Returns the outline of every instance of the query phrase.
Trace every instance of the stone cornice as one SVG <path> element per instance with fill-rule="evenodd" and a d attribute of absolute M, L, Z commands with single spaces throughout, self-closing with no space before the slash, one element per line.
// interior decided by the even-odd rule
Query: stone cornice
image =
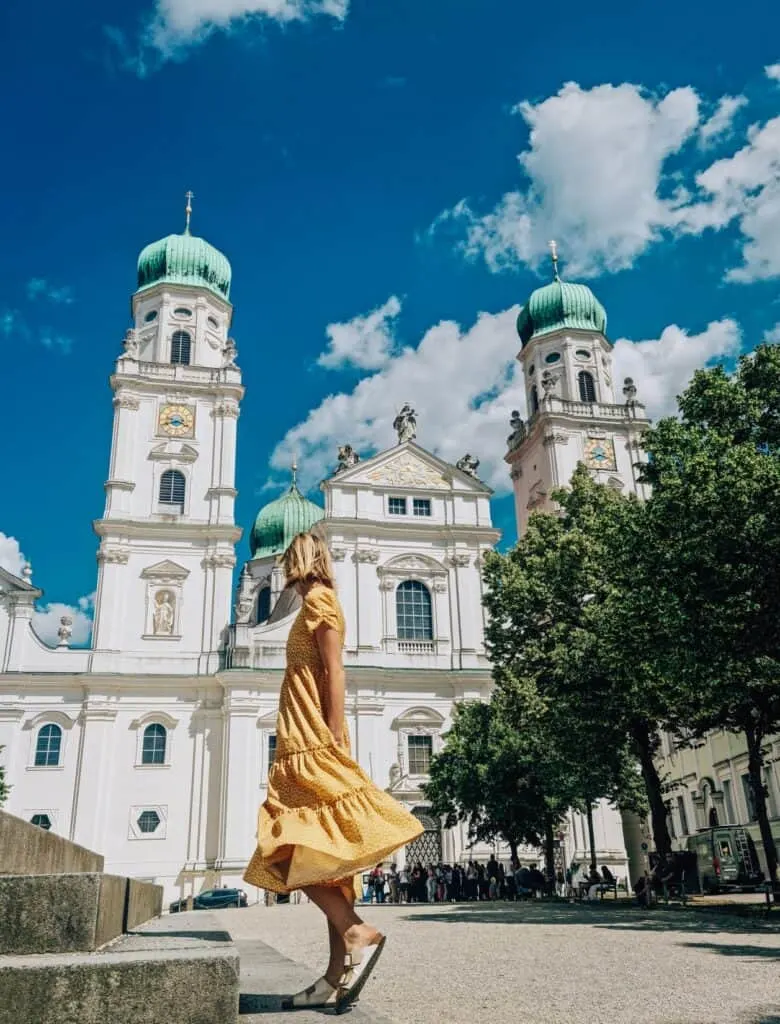
<path fill-rule="evenodd" d="M 347 537 L 364 538 L 368 536 L 380 540 L 401 539 L 412 545 L 416 533 L 426 543 L 432 540 L 465 539 L 466 535 L 477 538 L 483 543 L 495 543 L 501 538 L 501 531 L 494 527 L 485 525 L 432 523 L 417 522 L 400 524 L 359 518 L 340 517 L 328 515 L 321 523 L 332 533 L 337 533 L 336 546 L 341 547 Z"/>
<path fill-rule="evenodd" d="M 236 404 L 244 397 L 245 389 L 242 384 L 240 371 L 236 367 L 212 368 L 192 366 L 182 367 L 157 363 L 128 361 L 134 369 L 133 373 L 117 370 L 110 378 L 110 386 L 123 399 L 138 401 L 139 397 L 159 398 L 161 390 L 174 389 L 187 398 L 218 397 L 223 400 L 232 398 Z"/>
<path fill-rule="evenodd" d="M 175 521 L 149 519 L 145 520 L 129 520 L 117 518 L 100 519 L 93 521 L 93 529 L 98 536 L 105 537 L 120 535 L 124 538 L 143 539 L 188 539 L 206 541 L 225 541 L 236 544 L 240 539 L 244 530 L 236 525 L 195 522 L 177 517 Z"/>

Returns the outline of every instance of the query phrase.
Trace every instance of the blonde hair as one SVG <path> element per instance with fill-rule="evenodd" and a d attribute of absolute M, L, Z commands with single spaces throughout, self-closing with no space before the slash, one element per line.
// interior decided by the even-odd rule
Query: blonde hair
<path fill-rule="evenodd" d="M 286 579 L 286 585 L 291 586 L 297 583 L 320 583 L 334 589 L 334 572 L 326 541 L 317 533 L 302 532 L 295 536 L 282 557 L 282 566 Z"/>

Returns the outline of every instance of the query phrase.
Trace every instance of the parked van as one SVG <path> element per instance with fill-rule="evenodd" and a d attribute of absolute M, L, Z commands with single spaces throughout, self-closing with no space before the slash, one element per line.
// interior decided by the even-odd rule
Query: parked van
<path fill-rule="evenodd" d="M 725 889 L 755 888 L 763 882 L 764 875 L 761 869 L 754 841 L 744 827 L 724 825 L 702 829 L 695 835 L 687 839 L 687 850 L 696 853 L 700 890 L 706 893 L 716 893 Z"/>

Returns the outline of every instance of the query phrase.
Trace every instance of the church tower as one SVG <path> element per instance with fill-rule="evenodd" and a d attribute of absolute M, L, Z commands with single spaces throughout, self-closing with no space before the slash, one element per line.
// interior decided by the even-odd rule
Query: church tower
<path fill-rule="evenodd" d="M 643 405 L 636 400 L 636 387 L 629 377 L 624 381 L 622 402 L 615 402 L 612 361 L 612 345 L 606 334 L 607 316 L 603 306 L 587 286 L 560 280 L 556 244 L 551 242 L 554 281 L 534 291 L 518 316 L 517 327 L 522 345 L 518 358 L 523 368 L 528 414 L 526 422 L 515 412 L 505 458 L 511 467 L 518 534 L 524 533 L 531 511 L 554 511 L 550 492 L 568 484 L 578 463 L 583 461 L 598 481 L 625 492 L 644 496 L 644 486 L 638 482 L 635 465 L 639 460 L 639 438 L 649 424 Z"/>
<path fill-rule="evenodd" d="M 236 432 L 243 390 L 235 345 L 229 336 L 231 265 L 222 253 L 190 232 L 192 194 L 188 192 L 185 230 L 144 247 L 137 262 L 137 289 L 131 299 L 132 324 L 110 381 L 113 394 L 114 420 L 104 516 L 93 525 L 100 541 L 92 662 L 92 671 L 194 674 L 216 671 L 222 633 L 230 619 L 234 547 L 241 534 L 234 521 Z"/>

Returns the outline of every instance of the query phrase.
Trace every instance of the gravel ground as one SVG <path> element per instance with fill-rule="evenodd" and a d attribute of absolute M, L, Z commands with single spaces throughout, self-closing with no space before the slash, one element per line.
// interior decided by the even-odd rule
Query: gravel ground
<path fill-rule="evenodd" d="M 376 1012 L 396 1024 L 490 1024 L 507 1021 L 534 1024 L 780 1024 L 780 926 L 694 912 L 661 908 L 647 912 L 626 906 L 602 904 L 594 906 L 546 903 L 373 907 L 367 917 L 389 936 L 387 948 L 359 1003 L 364 1013 Z M 318 974 L 324 969 L 326 933 L 323 919 L 313 905 L 304 904 L 220 912 L 221 924 L 237 938 L 258 938 Z"/>

